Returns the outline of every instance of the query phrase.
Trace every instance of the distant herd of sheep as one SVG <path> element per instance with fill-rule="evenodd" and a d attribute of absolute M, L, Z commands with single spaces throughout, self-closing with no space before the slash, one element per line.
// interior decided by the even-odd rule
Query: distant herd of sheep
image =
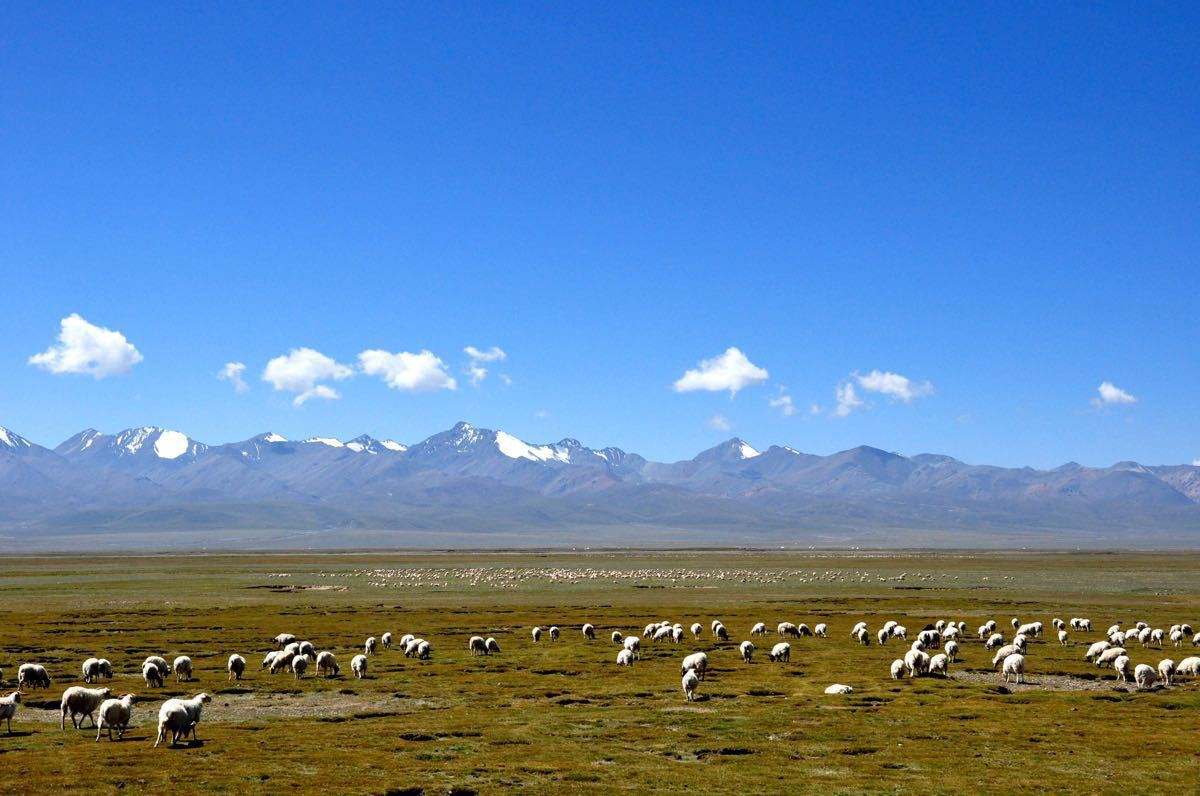
<path fill-rule="evenodd" d="M 1133 683 L 1140 689 L 1173 685 L 1177 677 L 1200 678 L 1200 656 L 1161 660 L 1157 665 L 1133 664 L 1126 645 L 1161 648 L 1167 640 L 1177 649 L 1187 643 L 1200 648 L 1200 635 L 1188 624 L 1175 624 L 1165 631 L 1140 621 L 1128 629 L 1112 624 L 1104 639 L 1089 645 L 1084 659 L 1099 667 L 1112 666 L 1120 682 Z M 91 688 L 93 683 L 114 677 L 112 664 L 107 659 L 91 657 L 80 666 L 85 686 L 71 686 L 62 693 L 60 727 L 64 730 L 68 716 L 77 730 L 86 716 L 97 731 L 96 739 L 120 740 L 131 722 L 134 694 L 113 697 L 109 688 Z M 950 664 L 958 661 L 962 643 L 966 643 L 967 623 L 942 619 L 920 630 L 903 656 L 890 664 L 891 678 L 948 676 Z M 1044 627 L 1041 621 L 1025 622 L 1013 617 L 1013 639 L 1008 643 L 992 619 L 977 628 L 976 637 L 987 651 L 995 650 L 991 666 L 1001 672 L 1004 682 L 1023 683 L 1030 640 L 1043 638 Z M 297 678 L 303 677 L 312 663 L 318 676 L 337 677 L 341 670 L 332 651 L 317 651 L 312 643 L 283 632 L 272 639 L 276 648 L 266 654 L 260 667 L 274 674 L 288 670 Z M 168 739 L 172 746 L 189 738 L 195 740 L 204 704 L 212 700 L 206 692 L 188 699 L 170 698 L 160 705 L 155 747 Z M 646 625 L 640 637 L 613 630 L 610 641 L 620 646 L 615 663 L 626 668 L 640 659 L 642 639 L 680 644 L 686 635 L 683 625 L 665 620 Z M 26 662 L 18 668 L 18 690 L 0 698 L 0 719 L 12 734 L 12 721 L 25 690 L 49 689 L 52 683 L 44 665 Z M 173 674 L 180 683 L 192 680 L 193 666 L 189 656 L 177 656 L 170 665 L 164 657 L 150 656 L 142 663 L 141 672 L 147 688 L 161 688 Z M 681 659 L 682 688 L 686 701 L 693 701 L 709 668 L 709 654 L 695 651 Z M 391 632 L 365 640 L 362 653 L 354 656 L 349 666 L 353 675 L 360 679 L 367 676 L 369 656 L 394 645 Z M 809 626 L 785 621 L 775 627 L 779 638 L 829 637 L 826 622 Z M 396 644 L 406 657 L 427 660 L 433 655 L 430 642 L 407 633 Z M 1052 619 L 1059 643 L 1067 646 L 1071 631 L 1090 632 L 1093 624 L 1087 618 Z M 908 628 L 890 619 L 873 636 L 880 646 L 908 641 Z M 496 638 L 474 635 L 467 642 L 471 655 L 493 655 L 502 652 Z M 240 681 L 248 666 L 245 657 L 233 653 L 227 660 L 228 680 Z M 790 662 L 791 643 L 779 640 L 766 655 L 773 662 Z M 873 637 L 865 620 L 851 627 L 849 638 L 868 647 Z M 532 627 L 531 640 L 537 644 L 545 634 L 552 642 L 561 639 L 560 627 Z M 749 639 L 737 645 L 741 660 L 750 664 L 758 647 Z M 709 628 L 714 639 L 729 641 L 729 632 L 720 620 L 713 620 Z M 850 685 L 835 683 L 824 689 L 825 695 L 844 695 L 854 692 Z M 596 640 L 596 626 L 586 622 L 580 630 L 587 641 Z M 758 622 L 749 630 L 752 638 L 768 635 L 766 623 Z M 698 621 L 688 628 L 693 639 L 699 639 L 704 628 Z"/>

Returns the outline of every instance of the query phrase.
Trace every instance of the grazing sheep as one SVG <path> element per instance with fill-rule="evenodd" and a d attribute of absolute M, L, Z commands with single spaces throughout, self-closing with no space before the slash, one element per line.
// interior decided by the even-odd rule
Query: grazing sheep
<path fill-rule="evenodd" d="M 413 657 L 417 655 L 420 644 L 425 640 L 415 637 L 404 646 L 403 653 L 405 657 Z"/>
<path fill-rule="evenodd" d="M 1175 663 L 1172 659 L 1164 659 L 1159 662 L 1157 669 L 1159 678 L 1163 681 L 1164 685 L 1171 686 L 1171 680 L 1174 675 L 1176 670 Z"/>
<path fill-rule="evenodd" d="M 935 649 L 939 646 L 940 640 L 940 634 L 934 630 L 927 630 L 919 633 L 918 638 L 926 647 Z"/>
<path fill-rule="evenodd" d="M 391 632 L 384 632 L 380 638 L 381 643 L 384 649 L 386 650 L 390 649 L 393 640 L 393 636 Z"/>
<path fill-rule="evenodd" d="M 231 654 L 227 662 L 228 680 L 240 681 L 246 669 L 246 661 L 244 657 L 238 654 Z"/>
<path fill-rule="evenodd" d="M 488 652 L 484 638 L 477 635 L 471 637 L 469 641 L 469 649 L 472 654 L 476 656 L 481 655 L 487 655 Z"/>
<path fill-rule="evenodd" d="M 333 653 L 329 651 L 320 651 L 315 659 L 317 675 L 319 676 L 334 677 L 340 675 L 340 668 Z"/>
<path fill-rule="evenodd" d="M 1010 621 L 1012 626 L 1014 630 L 1018 629 L 1021 625 L 1021 621 L 1017 617 L 1013 617 Z"/>
<path fill-rule="evenodd" d="M 1014 676 L 1015 682 L 1019 684 L 1022 680 L 1025 669 L 1025 657 L 1018 653 L 1013 653 L 1006 657 L 1003 662 L 1002 668 L 1004 680 L 1008 684 L 1010 675 Z"/>
<path fill-rule="evenodd" d="M 1133 674 L 1132 669 L 1131 660 L 1128 655 L 1120 655 L 1113 660 L 1112 665 L 1117 675 L 1118 682 L 1129 682 Z"/>
<path fill-rule="evenodd" d="M 1024 635 L 1028 637 L 1040 637 L 1043 630 L 1043 624 L 1039 621 L 1035 622 L 1023 624 L 1015 630 L 1018 635 Z"/>
<path fill-rule="evenodd" d="M 531 629 L 532 642 L 537 643 L 540 639 L 542 631 L 540 626 L 536 626 Z"/>
<path fill-rule="evenodd" d="M 742 642 L 739 646 L 739 651 L 744 662 L 750 663 L 752 660 L 753 653 L 755 649 L 755 645 L 751 642 L 747 640 Z"/>
<path fill-rule="evenodd" d="M 430 660 L 432 648 L 430 642 L 419 638 L 415 652 L 415 657 L 419 660 Z"/>
<path fill-rule="evenodd" d="M 1120 631 L 1120 624 L 1112 624 L 1108 629 L 1105 634 L 1107 636 L 1111 636 Z"/>
<path fill-rule="evenodd" d="M 869 646 L 870 642 L 870 635 L 866 628 L 860 630 L 857 636 L 858 642 L 864 646 Z"/>
<path fill-rule="evenodd" d="M 585 638 L 589 640 L 594 640 L 596 631 L 594 626 L 589 623 L 585 623 L 582 627 L 582 633 Z"/>
<path fill-rule="evenodd" d="M 911 649 L 915 650 L 922 651 L 926 648 L 926 644 L 922 639 L 918 638 L 911 644 Z"/>
<path fill-rule="evenodd" d="M 297 641 L 297 637 L 295 635 L 288 633 L 280 633 L 271 640 L 281 649 L 285 648 L 288 645 Z"/>
<path fill-rule="evenodd" d="M 814 626 L 813 631 L 815 636 L 823 638 L 827 637 L 828 628 L 826 623 L 819 623 Z"/>
<path fill-rule="evenodd" d="M 113 730 L 117 732 L 116 741 L 121 739 L 130 722 L 132 714 L 132 702 L 134 698 L 134 694 L 126 694 L 118 699 L 108 698 L 99 706 L 99 725 L 97 729 L 96 742 L 100 741 L 103 730 L 107 729 L 109 741 L 113 741 Z"/>
<path fill-rule="evenodd" d="M 887 620 L 881 628 L 890 634 L 892 630 L 898 623 L 894 620 Z M 859 623 L 862 624 L 865 628 L 865 623 Z"/>
<path fill-rule="evenodd" d="M 632 666 L 634 662 L 634 656 L 631 650 L 623 648 L 618 653 L 616 660 L 617 664 L 621 666 Z"/>
<path fill-rule="evenodd" d="M 1196 677 L 1200 676 L 1200 657 L 1194 656 L 1190 656 L 1179 662 L 1175 669 L 1175 676 Z"/>
<path fill-rule="evenodd" d="M 1122 647 L 1111 647 L 1101 653 L 1095 660 L 1096 666 L 1101 667 L 1112 665 L 1114 661 L 1120 657 L 1128 655 L 1126 649 Z"/>
<path fill-rule="evenodd" d="M 922 651 L 915 649 L 911 649 L 905 654 L 904 663 L 908 670 L 909 676 L 914 678 L 922 675 L 929 671 L 930 657 Z"/>
<path fill-rule="evenodd" d="M 683 675 L 681 683 L 687 701 L 694 701 L 695 697 L 695 693 L 698 687 L 700 680 L 694 670 L 687 670 Z"/>
<path fill-rule="evenodd" d="M 951 640 L 944 645 L 944 651 L 946 655 L 951 662 L 955 662 L 958 660 L 959 644 L 957 641 Z"/>
<path fill-rule="evenodd" d="M 611 634 L 611 639 L 613 643 L 620 644 L 623 642 L 624 637 L 621 631 L 615 629 Z"/>
<path fill-rule="evenodd" d="M 73 686 L 65 690 L 60 701 L 61 717 L 61 728 L 65 729 L 66 717 L 70 715 L 73 726 L 77 729 L 81 727 L 82 717 L 86 715 L 90 720 L 93 728 L 97 726 L 95 714 L 102 702 L 110 697 L 112 691 L 108 688 L 96 689 L 87 688 L 80 686 Z"/>
<path fill-rule="evenodd" d="M 672 643 L 679 644 L 683 640 L 684 630 L 682 626 L 676 625 L 671 630 L 671 639 Z"/>
<path fill-rule="evenodd" d="M 148 660 L 142 664 L 142 674 L 147 687 L 158 688 L 164 687 L 164 680 L 161 670 L 151 661 Z"/>
<path fill-rule="evenodd" d="M 352 672 L 357 679 L 362 679 L 366 676 L 368 668 L 368 660 L 365 655 L 359 654 L 354 657 L 351 662 L 351 668 Z"/>
<path fill-rule="evenodd" d="M 993 668 L 1000 666 L 1009 655 L 1020 654 L 1018 649 L 1014 644 L 1009 644 L 1002 647 L 997 651 L 992 660 L 992 664 Z"/>
<path fill-rule="evenodd" d="M 298 643 L 297 654 L 306 656 L 311 659 L 315 659 L 317 651 L 312 643 L 308 641 L 302 641 Z"/>
<path fill-rule="evenodd" d="M 824 693 L 827 695 L 847 695 L 853 693 L 853 688 L 847 685 L 841 684 L 831 684 L 825 688 Z"/>
<path fill-rule="evenodd" d="M 931 657 L 929 661 L 928 674 L 932 676 L 935 675 L 944 677 L 948 676 L 948 670 L 949 660 L 946 654 L 938 654 Z"/>
<path fill-rule="evenodd" d="M 1068 634 L 1066 630 L 1059 630 L 1057 635 L 1060 645 L 1067 646 L 1068 642 Z"/>
<path fill-rule="evenodd" d="M 264 657 L 261 664 L 260 669 L 265 669 L 272 666 L 275 660 L 282 652 L 278 650 L 267 653 Z"/>
<path fill-rule="evenodd" d="M 718 639 L 724 641 L 728 641 L 729 639 L 728 631 L 723 624 L 718 624 L 712 634 Z"/>
<path fill-rule="evenodd" d="M 997 625 L 996 620 L 989 620 L 983 625 L 979 627 L 979 638 L 982 639 L 995 632 Z"/>
<path fill-rule="evenodd" d="M 305 673 L 309 662 L 309 659 L 307 655 L 301 654 L 293 657 L 291 663 L 292 670 L 296 679 L 301 679 Z"/>
<path fill-rule="evenodd" d="M 560 629 L 556 626 L 551 626 L 549 629 L 549 636 L 551 641 L 557 641 L 560 636 Z"/>
<path fill-rule="evenodd" d="M 1161 649 L 1164 639 L 1164 631 L 1160 628 L 1154 628 L 1149 635 L 1150 643 L 1156 644 Z"/>
<path fill-rule="evenodd" d="M 1013 639 L 1012 644 L 1017 647 L 1019 652 L 1025 655 L 1028 642 L 1028 639 L 1026 635 L 1018 633 Z"/>
<path fill-rule="evenodd" d="M 1187 623 L 1180 624 L 1181 631 L 1183 632 L 1185 636 L 1193 634 L 1193 629 L 1191 625 Z"/>
<path fill-rule="evenodd" d="M 51 680 L 44 666 L 37 664 L 26 663 L 20 665 L 18 671 L 18 689 L 23 691 L 27 685 L 31 691 L 37 688 L 48 689 L 51 685 Z"/>
<path fill-rule="evenodd" d="M 800 633 L 798 627 L 793 623 L 785 621 L 779 623 L 777 627 L 777 635 L 785 637 L 789 636 L 799 638 Z"/>
<path fill-rule="evenodd" d="M 1128 634 L 1118 631 L 1107 636 L 1114 646 L 1124 646 L 1129 637 L 1137 637 L 1133 630 Z"/>
<path fill-rule="evenodd" d="M 651 640 L 656 642 L 672 636 L 673 628 L 669 627 L 659 627 L 653 634 Z"/>
<path fill-rule="evenodd" d="M 501 650 L 500 646 L 494 637 L 488 637 L 485 641 L 485 648 L 488 654 L 499 654 Z"/>
<path fill-rule="evenodd" d="M 192 679 L 192 660 L 187 656 L 177 656 L 173 662 L 173 669 L 179 682 L 184 682 Z"/>
<path fill-rule="evenodd" d="M 364 654 L 371 655 L 376 654 L 377 640 L 374 636 L 367 638 L 364 645 Z"/>
<path fill-rule="evenodd" d="M 158 732 L 154 746 L 157 747 L 164 739 L 168 728 L 172 733 L 171 747 L 176 745 L 181 738 L 186 739 L 190 733 L 193 740 L 198 740 L 196 729 L 201 719 L 203 704 L 211 701 L 211 697 L 205 692 L 188 699 L 169 698 L 160 706 Z"/>
<path fill-rule="evenodd" d="M 85 660 L 81 667 L 84 682 L 90 684 L 99 679 L 112 679 L 113 675 L 111 663 L 106 659 L 100 659 L 92 657 Z"/>
<path fill-rule="evenodd" d="M 1090 662 L 1106 650 L 1112 648 L 1112 644 L 1107 641 L 1099 641 L 1090 645 L 1084 659 Z"/>
<path fill-rule="evenodd" d="M 886 629 L 882 628 L 877 632 L 877 641 L 880 646 L 885 646 L 889 637 L 889 633 Z"/>
<path fill-rule="evenodd" d="M 398 642 L 398 646 L 402 648 L 406 647 L 410 641 L 412 641 L 415 637 L 412 633 L 406 634 L 401 637 Z"/>
<path fill-rule="evenodd" d="M 1184 639 L 1183 631 L 1177 628 L 1170 632 L 1170 636 L 1169 637 L 1171 642 L 1174 647 L 1181 647 Z"/>
<path fill-rule="evenodd" d="M 702 631 L 702 625 L 698 622 L 694 622 L 690 627 L 690 631 L 695 639 L 699 638 Z"/>
<path fill-rule="evenodd" d="M 1092 632 L 1092 623 L 1090 619 L 1084 618 L 1079 619 L 1079 630 L 1088 632 Z"/>
<path fill-rule="evenodd" d="M 1060 618 L 1056 617 L 1052 619 L 1052 626 L 1057 630 L 1062 630 L 1065 626 L 1064 621 Z"/>
<path fill-rule="evenodd" d="M 18 706 L 21 700 L 21 694 L 19 690 L 10 693 L 8 696 L 0 698 L 0 720 L 7 722 L 7 731 L 10 736 L 12 733 L 11 722 L 16 712 Z"/>
<path fill-rule="evenodd" d="M 626 636 L 623 640 L 623 647 L 631 652 L 635 657 L 640 658 L 640 639 L 636 636 Z"/>
<path fill-rule="evenodd" d="M 953 640 L 957 638 L 960 632 L 957 626 L 953 625 L 949 625 L 940 633 L 942 640 Z"/>
<path fill-rule="evenodd" d="M 946 620 L 942 620 L 938 619 L 934 624 L 934 629 L 940 634 L 947 624 Z"/>
<path fill-rule="evenodd" d="M 1200 646 L 1200 632 L 1197 632 L 1192 639 L 1192 646 L 1195 647 Z"/>
<path fill-rule="evenodd" d="M 277 653 L 270 664 L 270 673 L 273 675 L 291 667 L 291 662 L 298 654 L 294 652 L 286 650 Z"/>
<path fill-rule="evenodd" d="M 891 637 L 899 638 L 906 641 L 907 639 L 907 630 L 905 626 L 897 624 L 891 630 Z"/>
<path fill-rule="evenodd" d="M 801 623 L 797 626 L 797 630 L 800 636 L 809 637 L 813 637 L 813 632 L 805 623 Z"/>
<path fill-rule="evenodd" d="M 681 672 L 685 672 L 689 670 L 695 670 L 700 680 L 704 679 L 708 665 L 708 657 L 706 653 L 702 652 L 697 652 L 687 656 L 682 660 L 681 667 Z"/>
<path fill-rule="evenodd" d="M 778 642 L 767 655 L 772 662 L 790 662 L 790 655 L 791 645 L 786 642 Z"/>
<path fill-rule="evenodd" d="M 851 629 L 849 635 L 852 638 L 856 637 L 859 631 L 867 628 L 867 623 L 864 621 L 858 621 Z"/>
<path fill-rule="evenodd" d="M 903 659 L 896 659 L 891 663 L 890 671 L 892 679 L 901 679 L 907 665 Z"/>

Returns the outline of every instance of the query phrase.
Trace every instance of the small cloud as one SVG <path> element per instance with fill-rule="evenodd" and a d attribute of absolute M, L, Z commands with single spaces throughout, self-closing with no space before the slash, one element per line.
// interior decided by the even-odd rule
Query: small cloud
<path fill-rule="evenodd" d="M 303 347 L 294 349 L 287 354 L 271 359 L 264 370 L 262 379 L 271 384 L 275 390 L 298 393 L 292 402 L 298 407 L 311 398 L 331 400 L 340 398 L 339 392 L 321 382 L 328 381 L 339 381 L 352 377 L 354 372 L 351 367 L 338 363 L 331 358 L 315 350 Z"/>
<path fill-rule="evenodd" d="M 229 362 L 224 365 L 217 375 L 218 380 L 230 382 L 237 393 L 245 393 L 249 388 L 243 377 L 246 367 L 245 363 L 237 362 Z"/>
<path fill-rule="evenodd" d="M 908 404 L 916 398 L 932 394 L 934 390 L 930 382 L 914 382 L 907 377 L 897 373 L 874 370 L 864 375 L 855 374 L 854 377 L 860 387 L 866 391 L 880 393 Z"/>
<path fill-rule="evenodd" d="M 737 347 L 730 347 L 722 355 L 701 361 L 697 368 L 688 370 L 673 385 L 675 392 L 705 391 L 718 392 L 728 390 L 732 396 L 745 387 L 761 383 L 769 378 L 768 371 L 755 365 Z"/>
<path fill-rule="evenodd" d="M 715 414 L 706 422 L 709 428 L 720 431 L 729 431 L 732 427 L 730 421 L 724 416 L 720 414 Z"/>
<path fill-rule="evenodd" d="M 28 363 L 54 374 L 87 374 L 98 380 L 108 376 L 128 373 L 133 366 L 143 361 L 143 355 L 119 332 L 91 324 L 78 314 L 72 314 L 60 321 L 61 328 L 57 343 L 41 353 L 29 357 Z"/>
<path fill-rule="evenodd" d="M 484 350 L 471 346 L 467 346 L 463 350 L 471 360 L 464 371 L 470 378 L 471 386 L 477 386 L 485 380 L 489 371 L 481 363 L 504 361 L 507 359 L 507 354 L 497 346 Z"/>
<path fill-rule="evenodd" d="M 858 395 L 853 383 L 845 382 L 837 387 L 835 391 L 837 405 L 833 413 L 838 417 L 847 417 L 855 410 L 863 406 L 864 403 Z"/>
<path fill-rule="evenodd" d="M 503 385 L 507 387 L 512 386 L 513 382 L 512 378 L 508 374 L 502 373 L 498 377 Z"/>
<path fill-rule="evenodd" d="M 817 403 L 812 403 L 809 408 L 809 415 L 818 415 L 821 413 L 822 409 L 821 405 Z"/>
<path fill-rule="evenodd" d="M 1098 395 L 1092 398 L 1091 404 L 1098 409 L 1108 405 L 1130 405 L 1136 403 L 1138 399 L 1130 393 L 1118 387 L 1110 381 L 1103 381 L 1097 389 Z"/>
<path fill-rule="evenodd" d="M 472 386 L 477 386 L 487 377 L 488 370 L 472 361 L 467 367 L 464 372 L 469 375 Z"/>
<path fill-rule="evenodd" d="M 787 417 L 794 416 L 796 409 L 792 397 L 786 393 L 786 388 L 780 386 L 778 394 L 774 397 L 768 399 L 769 406 L 778 410 L 783 416 Z"/>
<path fill-rule="evenodd" d="M 534 418 L 540 420 L 544 420 L 548 418 L 550 413 L 545 409 L 539 409 L 534 412 Z"/>
<path fill-rule="evenodd" d="M 456 390 L 457 381 L 449 375 L 444 362 L 430 351 L 424 350 L 416 354 L 408 352 L 393 353 L 382 350 L 365 350 L 358 355 L 361 370 L 368 375 L 380 376 L 391 389 L 415 392 L 424 392 L 440 390 Z"/>

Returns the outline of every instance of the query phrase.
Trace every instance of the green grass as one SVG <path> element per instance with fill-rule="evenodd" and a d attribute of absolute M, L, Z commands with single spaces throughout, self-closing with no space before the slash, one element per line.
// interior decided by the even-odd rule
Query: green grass
<path fill-rule="evenodd" d="M 989 792 L 1039 789 L 1113 793 L 1194 790 L 1199 766 L 1200 682 L 1148 693 L 1125 691 L 1081 659 L 1085 648 L 1113 622 L 1200 623 L 1200 554 L 822 554 L 715 552 L 525 553 L 1 558 L 0 563 L 0 659 L 7 692 L 22 661 L 43 662 L 56 680 L 51 691 L 29 695 L 9 737 L 0 732 L 0 758 L 6 791 L 31 792 L 82 786 L 101 790 L 164 788 L 225 792 L 320 787 L 329 792 L 379 793 L 415 787 L 439 794 L 454 788 L 493 792 L 515 785 L 542 792 L 630 790 Z M 1008 636 L 1013 615 L 1026 621 L 1089 616 L 1096 632 L 1073 635 L 1071 646 L 1036 642 L 1029 653 L 1029 676 L 1068 676 L 1089 690 L 1032 690 L 1006 694 L 998 677 L 890 681 L 887 667 L 903 645 L 859 647 L 846 636 L 853 622 L 899 619 L 913 632 L 938 618 L 963 619 L 970 629 L 994 617 Z M 79 664 L 91 654 L 111 658 L 118 672 L 112 691 L 141 694 L 133 727 L 122 743 L 93 742 L 94 732 L 61 730 L 37 709 L 79 681 Z M 283 630 L 335 651 L 346 676 L 333 680 L 258 672 L 269 638 Z M 164 695 L 214 693 L 200 728 L 202 746 L 151 749 L 157 703 Z M 830 638 L 794 640 L 791 664 L 773 665 L 764 657 L 775 636 L 758 639 L 760 660 L 743 665 L 735 648 L 755 621 L 786 621 L 830 624 Z M 642 661 L 630 670 L 617 669 L 611 629 L 635 634 L 658 618 L 705 625 L 702 639 L 678 645 L 644 643 Z M 349 678 L 349 662 L 366 636 L 412 632 L 433 642 L 433 661 L 406 660 L 396 649 L 372 657 L 370 679 Z M 149 692 L 137 672 L 148 654 L 191 655 L 199 680 Z M 701 688 L 702 701 L 688 705 L 679 690 L 678 660 L 698 648 L 708 651 L 714 670 Z M 968 636 L 956 671 L 988 672 L 991 655 Z M 465 646 L 472 634 L 495 635 L 504 650 L 497 657 L 473 658 Z M 224 660 L 233 651 L 248 657 L 250 676 L 237 686 L 225 680 Z M 1134 663 L 1181 658 L 1197 651 L 1134 647 Z M 532 644 L 528 630 L 534 625 L 563 627 L 561 642 Z M 715 644 L 706 630 L 717 617 L 731 630 L 731 642 Z M 850 697 L 826 697 L 821 691 L 835 681 L 856 687 Z M 587 643 L 578 630 L 585 620 L 597 625 L 598 640 Z"/>

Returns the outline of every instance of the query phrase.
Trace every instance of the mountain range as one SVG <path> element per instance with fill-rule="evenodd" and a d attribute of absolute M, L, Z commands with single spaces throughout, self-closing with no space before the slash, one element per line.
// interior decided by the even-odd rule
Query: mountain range
<path fill-rule="evenodd" d="M 524 546 L 661 544 L 875 546 L 1104 546 L 1195 547 L 1200 540 L 1200 467 L 1189 465 L 1145 466 L 1128 461 L 1097 469 L 1072 463 L 1050 470 L 973 465 L 939 454 L 906 456 L 864 446 L 822 457 L 777 445 L 760 451 L 738 437 L 683 461 L 662 464 L 614 447 L 592 449 L 573 439 L 534 445 L 507 433 L 462 423 L 412 445 L 363 435 L 347 442 L 321 436 L 293 442 L 270 432 L 239 442 L 211 446 L 179 432 L 150 426 L 106 434 L 88 428 L 50 450 L 0 426 L 0 549 L 49 549 L 82 544 L 150 547 L 219 546 Z"/>

